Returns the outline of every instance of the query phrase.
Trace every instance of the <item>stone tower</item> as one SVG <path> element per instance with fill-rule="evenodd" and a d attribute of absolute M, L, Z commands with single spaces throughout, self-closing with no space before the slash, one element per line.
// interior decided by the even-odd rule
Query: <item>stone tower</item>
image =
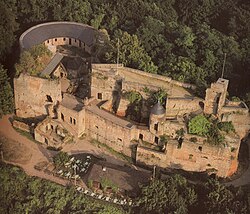
<path fill-rule="evenodd" d="M 204 106 L 204 113 L 209 114 L 219 114 L 221 109 L 225 104 L 226 97 L 229 80 L 223 79 L 224 78 L 219 78 L 216 83 L 212 83 L 210 89 L 209 87 L 206 91 L 206 94 Z"/>
<path fill-rule="evenodd" d="M 159 100 L 153 107 L 151 110 L 150 115 L 149 122 L 149 126 L 150 132 L 156 134 L 158 136 L 162 135 L 163 133 L 163 129 L 162 122 L 164 121 L 165 117 L 166 110 L 164 108 L 160 103 Z"/>

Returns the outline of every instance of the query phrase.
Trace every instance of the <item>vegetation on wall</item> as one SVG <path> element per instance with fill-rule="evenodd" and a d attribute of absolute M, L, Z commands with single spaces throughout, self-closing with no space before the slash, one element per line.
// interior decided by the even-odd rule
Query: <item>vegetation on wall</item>
<path fill-rule="evenodd" d="M 19 62 L 15 65 L 16 71 L 16 76 L 18 76 L 22 73 L 25 73 L 36 76 L 41 74 L 41 73 L 46 66 L 49 62 L 51 60 L 52 54 L 44 44 L 39 44 L 41 45 L 34 46 L 29 50 L 21 53 Z"/>
<path fill-rule="evenodd" d="M 225 137 L 224 135 L 235 131 L 234 127 L 231 121 L 227 122 L 218 122 L 218 120 L 211 117 L 208 118 L 203 115 L 198 115 L 194 117 L 188 122 L 188 133 L 206 137 L 207 137 L 208 143 L 215 145 L 219 145 L 224 142 Z"/>
<path fill-rule="evenodd" d="M 189 121 L 188 126 L 188 130 L 190 134 L 194 134 L 202 136 L 207 136 L 209 132 L 211 125 L 210 121 L 203 115 L 197 115 Z"/>

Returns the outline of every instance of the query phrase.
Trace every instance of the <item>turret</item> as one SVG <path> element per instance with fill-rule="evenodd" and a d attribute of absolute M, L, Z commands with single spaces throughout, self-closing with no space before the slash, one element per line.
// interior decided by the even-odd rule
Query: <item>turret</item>
<path fill-rule="evenodd" d="M 165 117 L 166 110 L 164 108 L 159 101 L 152 107 L 149 120 L 149 126 L 150 132 L 154 133 L 158 135 L 162 135 L 163 134 L 163 130 L 162 123 L 164 121 Z"/>
<path fill-rule="evenodd" d="M 204 113 L 209 114 L 219 114 L 219 113 L 221 109 L 225 104 L 226 97 L 228 85 L 229 81 L 225 79 L 221 78 L 219 78 L 216 83 L 212 83 L 210 89 L 209 87 L 206 91 L 205 103 L 204 108 Z"/>

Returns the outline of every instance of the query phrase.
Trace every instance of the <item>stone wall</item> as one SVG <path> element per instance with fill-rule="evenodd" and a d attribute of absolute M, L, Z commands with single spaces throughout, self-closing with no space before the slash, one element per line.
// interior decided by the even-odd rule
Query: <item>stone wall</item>
<path fill-rule="evenodd" d="M 48 105 L 55 105 L 62 100 L 61 93 L 61 85 L 59 80 L 44 79 L 42 78 L 26 75 L 21 73 L 20 76 L 14 79 L 14 94 L 15 98 L 16 116 L 26 118 L 31 117 L 35 117 L 43 115 L 48 115 Z M 52 102 L 47 99 L 52 98 Z"/>
<path fill-rule="evenodd" d="M 86 129 L 87 133 L 90 137 L 99 141 L 102 143 L 106 144 L 110 147 L 119 152 L 121 152 L 127 155 L 127 156 L 131 156 L 131 144 L 132 146 L 131 140 L 134 139 L 134 131 L 132 126 L 132 128 L 126 127 L 121 126 L 115 123 L 115 121 L 109 120 L 106 118 L 96 114 L 88 110 L 86 110 Z"/>
<path fill-rule="evenodd" d="M 198 111 L 202 111 L 201 105 L 202 105 L 204 100 L 201 99 L 196 97 L 170 97 L 167 99 L 166 106 L 166 116 L 168 117 L 183 116 L 184 114 L 188 114 L 192 112 Z"/>
<path fill-rule="evenodd" d="M 28 126 L 26 123 L 15 120 L 14 119 L 13 124 L 14 127 L 27 132 L 30 132 L 29 124 Z"/>
<path fill-rule="evenodd" d="M 55 38 L 51 38 L 43 42 L 47 46 L 54 46 L 65 45 L 69 45 L 84 49 L 86 51 L 89 53 L 91 52 L 90 46 L 89 48 L 85 43 L 78 39 L 65 37 L 59 37 Z"/>
<path fill-rule="evenodd" d="M 215 114 L 219 113 L 221 109 L 225 104 L 226 97 L 228 85 L 229 81 L 225 79 L 219 78 L 216 83 L 212 83 L 210 88 L 206 89 L 206 94 L 204 106 L 204 113 L 209 114 Z"/>
<path fill-rule="evenodd" d="M 85 123 L 86 125 L 85 118 L 85 108 L 77 110 L 73 108 L 75 107 L 64 106 L 63 104 L 59 104 L 57 111 L 58 113 L 58 119 L 65 128 L 73 135 L 77 137 L 83 136 L 82 135 L 84 132 L 85 134 Z M 73 102 L 72 98 L 67 101 L 72 102 Z M 69 105 L 71 104 L 70 102 Z"/>
<path fill-rule="evenodd" d="M 205 139 L 200 139 L 196 136 L 198 139 L 197 143 L 192 142 L 191 143 L 189 139 L 193 136 L 190 135 L 184 140 L 180 146 L 177 140 L 169 140 L 166 146 L 165 152 L 160 152 L 144 147 L 138 146 L 136 159 L 138 163 L 141 163 L 149 165 L 156 165 L 165 168 L 169 167 L 178 169 L 182 169 L 188 171 L 192 171 L 203 172 L 207 170 L 211 172 L 215 172 L 218 176 L 222 177 L 226 177 L 232 175 L 237 169 L 238 164 L 237 157 L 238 146 L 232 151 L 232 147 L 218 147 L 207 144 L 201 142 Z M 239 146 L 239 142 L 234 145 Z"/>
<path fill-rule="evenodd" d="M 91 96 L 94 97 L 99 100 L 112 100 L 113 98 L 113 92 L 115 88 L 116 82 L 115 78 L 114 80 L 114 75 L 108 75 L 97 70 L 92 70 L 91 85 Z"/>
<path fill-rule="evenodd" d="M 167 157 L 165 153 L 156 151 L 142 146 L 138 146 L 137 149 L 136 162 L 140 164 L 145 164 L 151 166 L 155 166 L 153 165 L 160 166 L 159 163 L 166 163 L 166 161 Z M 167 164 L 162 164 L 165 166 L 167 166 Z"/>
<path fill-rule="evenodd" d="M 144 71 L 139 70 L 126 67 L 121 68 L 126 70 L 130 72 L 131 73 L 135 73 L 140 75 L 145 78 L 152 79 L 154 79 L 164 81 L 172 84 L 178 86 L 185 88 L 195 89 L 197 87 L 191 84 L 181 82 L 173 80 L 172 78 L 160 75 L 154 74 Z"/>

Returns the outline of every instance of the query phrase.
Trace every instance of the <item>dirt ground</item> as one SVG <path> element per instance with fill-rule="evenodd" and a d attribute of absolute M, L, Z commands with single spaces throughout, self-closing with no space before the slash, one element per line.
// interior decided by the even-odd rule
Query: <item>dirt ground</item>
<path fill-rule="evenodd" d="M 0 141 L 2 148 L 3 153 L 3 157 L 0 157 L 7 161 L 12 162 L 19 164 L 27 164 L 29 160 L 30 160 L 32 155 L 26 145 L 22 142 L 6 139 L 5 137 L 1 136 L 0 137 Z"/>

